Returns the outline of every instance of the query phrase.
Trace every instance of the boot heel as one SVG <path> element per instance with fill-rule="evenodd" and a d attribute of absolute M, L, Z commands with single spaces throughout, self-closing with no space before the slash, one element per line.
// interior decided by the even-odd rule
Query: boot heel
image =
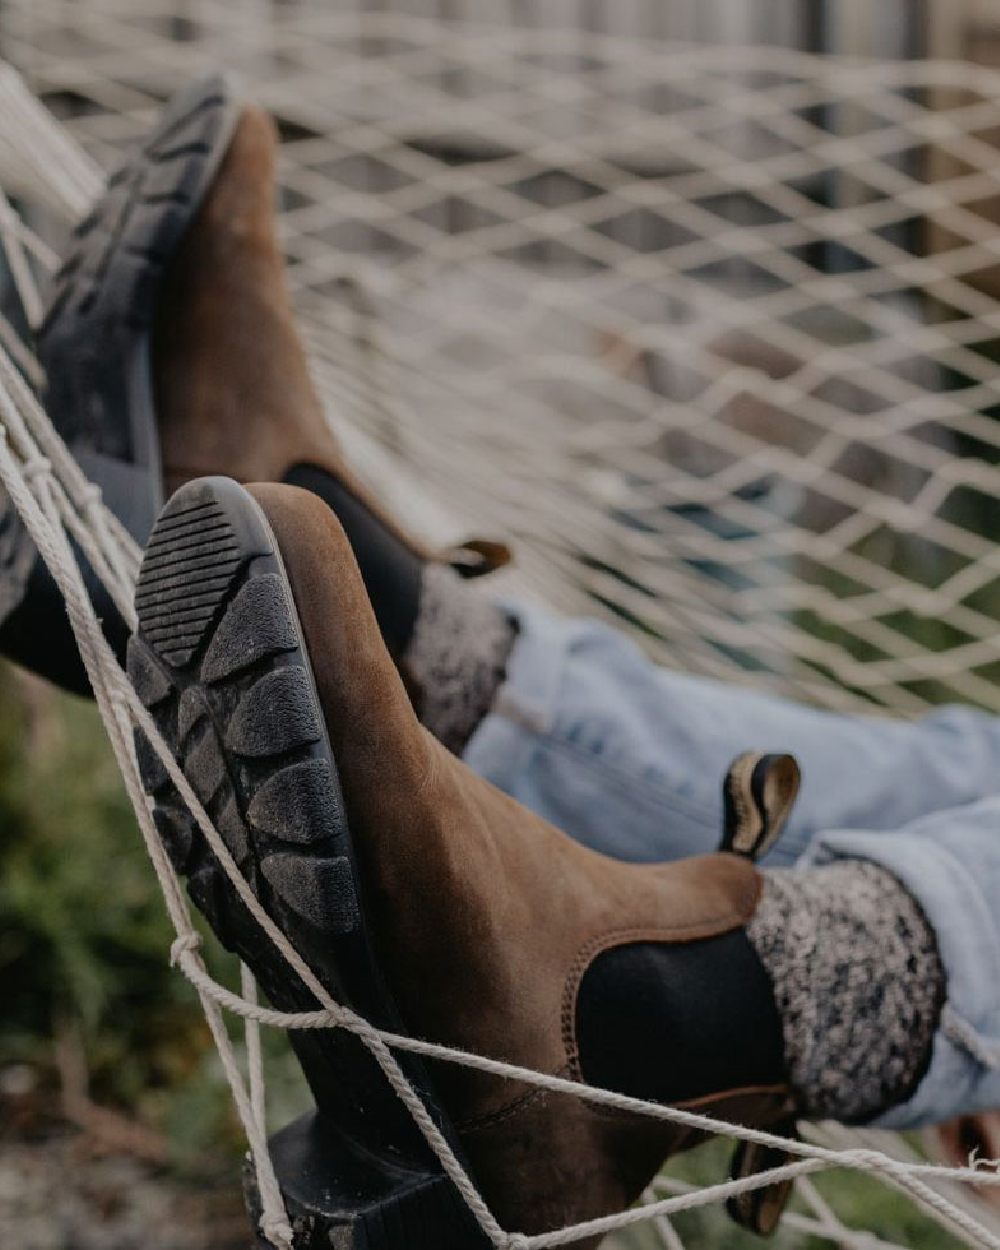
<path fill-rule="evenodd" d="M 443 1173 L 409 1169 L 350 1140 L 319 1114 L 308 1113 L 269 1139 L 269 1148 L 293 1230 L 295 1250 L 435 1250 L 489 1250 L 490 1243 L 448 1178 Z M 248 1160 L 244 1170 L 244 1192 L 254 1229 L 259 1229 L 261 1206 L 252 1166 Z M 257 1250 L 269 1250 L 269 1243 L 258 1233 Z"/>

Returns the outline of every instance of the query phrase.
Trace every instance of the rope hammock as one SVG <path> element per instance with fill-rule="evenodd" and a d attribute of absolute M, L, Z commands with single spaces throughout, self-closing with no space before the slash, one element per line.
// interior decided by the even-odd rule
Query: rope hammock
<path fill-rule="evenodd" d="M 833 708 L 916 713 L 947 697 L 999 711 L 1000 554 L 989 522 L 1000 487 L 998 255 L 1000 76 L 966 65 L 849 63 L 772 49 L 691 48 L 624 36 L 335 9 L 330 4 L 188 3 L 181 19 L 167 0 L 16 0 L 0 9 L 0 39 L 9 64 L 0 70 L 0 236 L 29 319 L 40 315 L 39 277 L 54 266 L 57 226 L 85 215 L 117 150 L 147 127 L 161 98 L 221 62 L 243 70 L 283 131 L 284 243 L 319 387 L 350 457 L 404 520 L 437 541 L 473 522 L 511 538 L 520 556 L 509 589 L 632 627 L 654 656 L 691 672 L 761 683 Z M 798 1143 L 381 1031 L 332 999 L 259 905 L 103 638 L 70 545 L 82 550 L 129 623 L 140 554 L 61 443 L 27 383 L 39 370 L 7 324 L 0 324 L 0 481 L 58 584 L 175 930 L 171 958 L 199 994 L 250 1146 L 268 1242 L 286 1250 L 293 1234 L 268 1152 L 260 1027 L 350 1029 L 367 1045 L 496 1250 L 540 1250 L 647 1221 L 666 1250 L 684 1246 L 669 1217 L 789 1178 L 802 1199 L 785 1226 L 850 1250 L 890 1244 L 844 1224 L 809 1180 L 836 1167 L 879 1176 L 967 1246 L 1000 1248 L 1000 1225 L 967 1187 L 1000 1184 L 996 1168 L 932 1166 L 892 1135 L 805 1126 Z M 663 1176 L 634 1210 L 530 1237 L 501 1230 L 402 1072 L 395 1055 L 406 1050 L 780 1150 L 792 1161 L 756 1175 L 697 1190 Z M 316 1011 L 292 1016 L 260 1006 L 246 968 L 237 993 L 207 974 L 187 901 L 153 825 L 133 754 L 133 729 L 144 732 L 244 903 L 318 1002 Z M 245 1021 L 245 1064 L 225 1030 L 225 1012 Z"/>

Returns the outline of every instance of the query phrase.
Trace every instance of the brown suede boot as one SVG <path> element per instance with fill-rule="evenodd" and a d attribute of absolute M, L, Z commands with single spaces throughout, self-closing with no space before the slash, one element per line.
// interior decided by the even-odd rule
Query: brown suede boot
<path fill-rule="evenodd" d="M 283 481 L 298 470 L 325 495 L 323 477 L 339 498 L 346 497 L 422 561 L 447 559 L 467 577 L 491 571 L 510 558 L 503 545 L 473 540 L 450 552 L 435 553 L 401 527 L 351 471 L 325 417 L 313 384 L 291 305 L 276 220 L 275 174 L 279 135 L 271 118 L 255 106 L 244 106 L 217 175 L 191 227 L 169 266 L 165 287 L 157 308 L 153 348 L 155 388 L 165 488 L 168 495 L 191 478 L 220 473 L 240 481 Z"/>
<path fill-rule="evenodd" d="M 171 260 L 156 312 L 153 343 L 153 369 L 165 488 L 168 495 L 190 478 L 221 472 L 240 481 L 280 481 L 292 464 L 312 462 L 340 475 L 347 470 L 311 384 L 306 361 L 293 321 L 282 256 L 276 237 L 275 202 L 276 129 L 270 118 L 257 107 L 244 105 L 219 170 L 194 220 Z"/>
<path fill-rule="evenodd" d="M 399 527 L 347 467 L 315 395 L 293 319 L 275 220 L 276 127 L 261 110 L 244 104 L 228 79 L 215 75 L 177 94 L 153 128 L 113 174 L 94 209 L 76 226 L 51 291 L 35 347 L 46 378 L 43 397 L 48 415 L 110 508 L 142 545 L 166 496 L 189 478 L 218 472 L 241 480 L 282 480 L 298 474 L 343 514 L 350 512 L 379 535 L 412 581 L 428 559 L 450 563 L 466 578 L 481 575 L 507 562 L 510 553 L 502 544 L 472 540 L 446 552 L 434 553 Z M 30 577 L 22 567 L 5 569 L 0 593 L 9 620 L 0 619 L 0 652 L 70 689 L 84 693 L 90 689 L 55 586 L 39 560 Z M 115 653 L 123 653 L 128 630 L 95 576 L 85 567 L 89 589 Z M 398 569 L 380 567 L 381 554 L 372 557 L 376 575 L 393 588 Z"/>
<path fill-rule="evenodd" d="M 275 167 L 278 139 L 275 125 L 261 109 L 243 102 L 228 79 L 215 75 L 181 93 L 167 109 L 156 127 L 111 178 L 104 196 L 77 229 L 58 276 L 39 337 L 39 354 L 49 378 L 47 402 L 54 421 L 75 448 L 161 470 L 165 496 L 193 477 L 218 473 L 240 480 L 281 481 L 295 465 L 310 465 L 330 475 L 424 559 L 429 553 L 397 527 L 348 469 L 315 393 L 293 317 L 276 226 Z"/>
<path fill-rule="evenodd" d="M 295 488 L 207 479 L 187 485 L 166 507 L 152 535 L 138 588 L 139 634 L 130 647 L 130 674 L 258 897 L 332 993 L 379 1024 L 579 1082 L 594 1073 L 628 1091 L 612 1057 L 580 1047 L 618 981 L 611 960 L 621 951 L 666 960 L 684 986 L 686 955 L 737 940 L 759 897 L 759 878 L 751 863 L 726 853 L 651 868 L 620 864 L 583 848 L 467 770 L 419 725 L 379 633 L 349 544 L 331 512 L 314 497 Z M 436 1117 L 465 1159 L 497 1219 L 508 1230 L 536 1232 L 606 1214 L 634 1202 L 669 1153 L 693 1144 L 694 1134 L 675 1125 L 603 1110 L 574 1098 L 439 1062 L 406 1067 Z M 780 1062 L 746 1060 L 760 1029 L 732 1003 L 727 1017 L 725 976 L 714 986 L 723 1020 L 725 1086 L 712 1087 L 712 1069 L 698 1075 L 699 1052 L 719 1045 L 685 1019 L 685 1000 L 705 991 L 699 971 L 672 1010 L 689 1043 L 656 1057 L 665 1074 L 664 1099 L 742 1123 L 770 1124 L 787 1118 L 791 1105 Z M 220 937 L 254 968 L 273 1002 L 301 1009 L 313 1006 L 243 908 L 145 744 L 139 743 L 144 774 L 167 845 Z M 296 1037 L 321 1113 L 376 1155 L 431 1172 L 435 1169 L 354 1039 L 337 1032 Z M 472 1232 L 439 1230 L 433 1246 L 477 1246 Z M 411 1225 L 406 1246 L 423 1245 Z"/>
<path fill-rule="evenodd" d="M 283 256 L 277 236 L 275 178 L 278 137 L 272 118 L 253 105 L 242 106 L 228 148 L 202 205 L 171 260 L 156 311 L 153 345 L 153 367 L 165 489 L 168 495 L 192 478 L 220 472 L 239 481 L 281 481 L 294 464 L 312 464 L 343 481 L 373 509 L 379 507 L 350 473 L 315 392 L 291 308 Z"/>

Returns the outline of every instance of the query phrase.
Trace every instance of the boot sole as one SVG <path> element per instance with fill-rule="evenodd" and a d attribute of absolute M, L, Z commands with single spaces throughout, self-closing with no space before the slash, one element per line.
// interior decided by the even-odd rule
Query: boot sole
<path fill-rule="evenodd" d="M 138 635 L 129 643 L 128 674 L 258 900 L 334 997 L 385 1028 L 401 1029 L 369 942 L 353 840 L 293 593 L 265 514 L 249 494 L 229 478 L 208 478 L 189 483 L 174 495 L 153 528 L 137 586 Z M 276 1139 L 278 1165 L 296 1206 L 353 1233 L 344 1246 L 477 1248 L 488 1244 L 368 1051 L 343 1029 L 290 1035 L 318 1105 L 323 1131 L 288 1129 Z M 144 737 L 136 735 L 143 784 L 154 802 L 154 820 L 173 863 L 187 878 L 189 892 L 221 941 L 253 969 L 270 1001 L 285 1011 L 312 1010 L 318 1004 L 250 915 Z M 400 1060 L 443 1131 L 459 1149 L 421 1063 Z M 358 1174 L 358 1156 L 379 1180 L 373 1196 L 337 1178 Z M 312 1141 L 310 1166 L 304 1169 L 302 1140 Z M 304 1174 L 324 1181 L 302 1190 Z"/>
<path fill-rule="evenodd" d="M 45 399 L 48 415 L 86 472 L 103 487 L 105 499 L 140 544 L 145 542 L 163 500 L 158 430 L 152 386 L 150 340 L 158 296 L 172 258 L 201 205 L 228 147 L 241 112 L 240 101 L 227 79 L 215 75 L 178 94 L 167 107 L 155 129 L 110 177 L 105 191 L 91 213 L 75 227 L 68 255 L 54 280 L 48 308 L 38 332 L 37 353 L 48 379 Z"/>
<path fill-rule="evenodd" d="M 152 390 L 150 344 L 156 302 L 169 260 L 188 229 L 226 152 L 241 109 L 227 80 L 214 76 L 176 96 L 146 142 L 114 173 L 93 211 L 75 227 L 68 255 L 53 283 L 48 309 L 37 334 L 36 354 L 48 378 L 43 398 L 48 415 L 87 476 L 101 487 L 103 501 L 142 546 L 164 501 L 158 431 Z M 0 653 L 66 689 L 86 696 L 92 691 L 57 587 L 16 515 L 6 515 L 0 525 Z M 78 550 L 88 590 L 106 637 L 122 660 L 129 632 L 115 605 Z"/>

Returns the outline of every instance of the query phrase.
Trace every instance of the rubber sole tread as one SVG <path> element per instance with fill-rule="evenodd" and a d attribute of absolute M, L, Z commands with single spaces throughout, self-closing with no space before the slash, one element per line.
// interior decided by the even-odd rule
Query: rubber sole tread
<path fill-rule="evenodd" d="M 98 203 L 74 228 L 67 254 L 49 289 L 47 308 L 37 334 L 37 354 L 48 380 L 46 407 L 55 425 L 71 448 L 80 448 L 155 470 L 155 498 L 146 527 L 146 532 L 162 499 L 154 413 L 129 393 L 129 362 L 138 355 L 155 319 L 160 289 L 171 260 L 196 215 L 228 145 L 239 114 L 239 103 L 226 80 L 216 75 L 178 94 L 166 109 L 154 131 L 114 170 Z"/>
<path fill-rule="evenodd" d="M 340 784 L 289 583 L 264 515 L 243 488 L 225 478 L 190 482 L 173 497 L 156 524 L 137 587 L 138 632 L 129 645 L 127 672 L 253 893 L 338 1002 L 345 1002 L 383 1027 L 402 1029 L 383 984 L 366 930 L 356 858 Z M 273 1005 L 291 1011 L 314 1010 L 316 1002 L 249 913 L 148 742 L 135 735 L 142 781 L 152 800 L 155 825 L 174 866 L 187 877 L 189 893 L 222 942 L 250 966 Z M 290 1035 L 322 1112 L 370 1155 L 444 1180 L 432 1155 L 372 1057 L 350 1033 L 337 1030 Z M 211 526 L 221 554 L 208 596 L 198 587 L 195 607 L 185 561 L 195 564 L 199 579 L 212 570 L 196 541 L 198 517 Z M 438 1106 L 423 1065 L 405 1056 L 402 1061 L 439 1123 L 458 1149 L 446 1116 Z M 452 1231 L 438 1243 L 458 1250 L 482 1245 L 457 1206 Z M 158 573 L 167 560 L 178 574 L 163 582 Z"/>
<path fill-rule="evenodd" d="M 343 808 L 306 655 L 297 645 L 294 609 L 275 569 L 255 570 L 264 542 L 249 545 L 214 499 L 191 508 L 185 487 L 164 510 L 150 538 L 135 594 L 140 631 L 129 647 L 128 667 L 141 698 L 152 705 L 158 726 L 178 752 L 183 769 L 202 802 L 227 811 L 230 838 L 235 827 L 232 813 L 241 811 L 252 829 L 253 860 L 276 897 L 320 932 L 341 935 L 356 925 L 360 909 L 351 884 L 353 873 L 341 850 L 345 838 Z M 179 807 L 163 768 L 144 743 L 141 760 L 144 778 L 154 798 L 166 797 L 176 825 Z M 252 838 L 244 827 L 229 850 L 244 859 Z M 199 873 L 220 873 L 205 844 Z M 198 842 L 193 830 L 185 845 Z"/>

